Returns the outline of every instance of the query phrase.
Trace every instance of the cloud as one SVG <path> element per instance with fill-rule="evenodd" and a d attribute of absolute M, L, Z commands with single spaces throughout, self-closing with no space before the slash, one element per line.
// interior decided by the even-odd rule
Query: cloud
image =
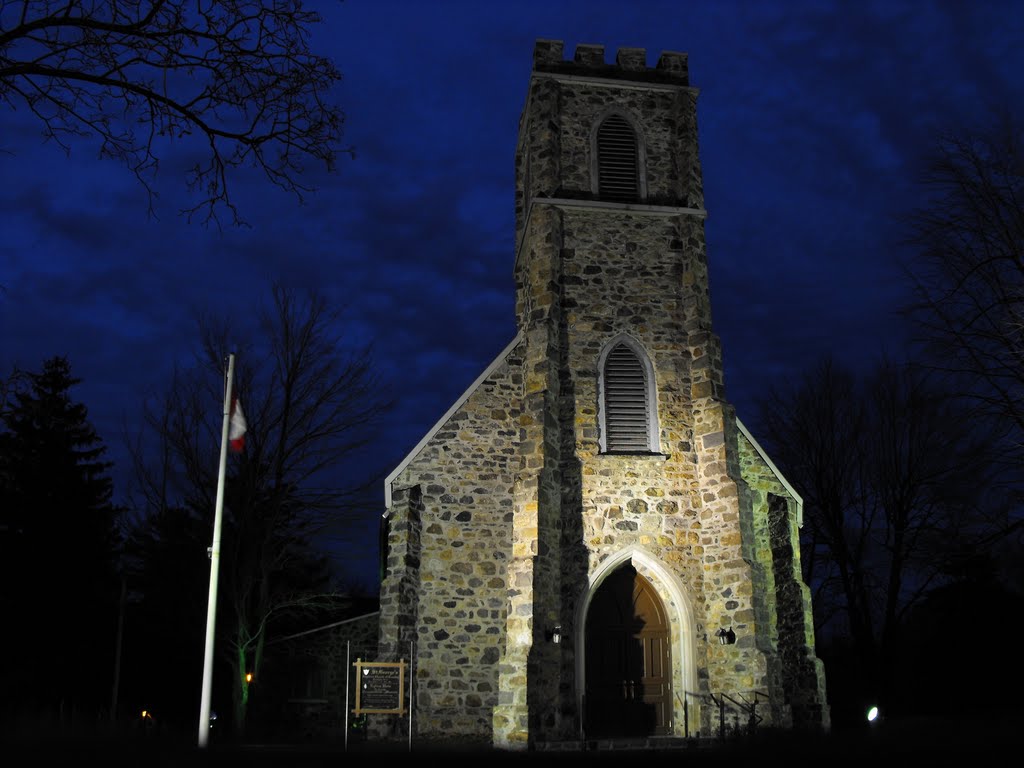
<path fill-rule="evenodd" d="M 1024 99 L 1024 17 L 1008 2 L 935 3 L 718 0 L 692 3 L 533 0 L 506 6 L 460 0 L 436 3 L 320 3 L 325 21 L 312 37 L 314 46 L 332 56 L 344 76 L 335 93 L 346 114 L 344 142 L 355 147 L 356 157 L 340 156 L 335 174 L 312 166 L 304 178 L 318 190 L 300 203 L 245 168 L 235 176 L 233 190 L 249 228 L 204 228 L 176 215 L 189 202 L 181 178 L 193 148 L 180 143 L 169 146 L 158 179 L 157 217 L 149 218 L 145 193 L 124 167 L 97 159 L 93 143 L 77 141 L 70 156 L 39 140 L 38 129 L 24 112 L 5 112 L 0 171 L 9 182 L 0 189 L 0 365 L 38 366 L 47 355 L 69 353 L 82 383 L 78 393 L 107 443 L 118 445 L 123 422 L 137 423 L 144 395 L 161 391 L 176 365 L 189 364 L 198 350 L 198 316 L 220 314 L 251 335 L 272 281 L 318 290 L 343 311 L 339 334 L 355 346 L 372 343 L 383 382 L 399 399 L 369 457 L 374 468 L 393 467 L 514 336 L 513 161 L 536 38 L 562 39 L 569 58 L 578 43 L 604 44 L 610 62 L 619 46 L 644 47 L 651 66 L 663 50 L 686 52 L 697 99 L 699 140 L 709 218 L 706 223 L 713 320 L 723 342 L 727 391 L 747 421 L 757 393 L 830 352 L 865 361 L 882 345 L 902 337 L 895 314 L 906 288 L 896 270 L 900 215 L 918 199 L 914 176 L 937 130 L 983 121 L 991 107 Z"/>

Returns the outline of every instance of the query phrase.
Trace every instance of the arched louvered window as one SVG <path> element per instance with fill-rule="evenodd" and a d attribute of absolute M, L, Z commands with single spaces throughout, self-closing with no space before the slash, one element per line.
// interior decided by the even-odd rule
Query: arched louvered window
<path fill-rule="evenodd" d="M 602 414 L 603 432 L 602 449 L 607 452 L 647 452 L 651 450 L 651 416 L 652 406 L 648 380 L 648 372 L 642 360 L 629 344 L 621 342 L 613 347 L 605 359 L 602 374 L 603 393 Z"/>
<path fill-rule="evenodd" d="M 609 200 L 633 202 L 639 198 L 638 158 L 637 137 L 630 123 L 622 115 L 612 114 L 602 122 L 597 133 L 598 175 L 598 187 L 600 198 Z"/>

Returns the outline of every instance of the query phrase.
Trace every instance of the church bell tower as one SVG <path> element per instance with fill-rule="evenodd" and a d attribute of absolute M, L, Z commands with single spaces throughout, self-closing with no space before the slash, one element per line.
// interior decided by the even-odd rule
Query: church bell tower
<path fill-rule="evenodd" d="M 704 231 L 705 211 L 697 136 L 697 90 L 690 85 L 686 54 L 665 51 L 650 68 L 643 48 L 620 48 L 610 64 L 601 45 L 579 45 L 567 60 L 560 41 L 538 40 L 515 156 L 515 272 L 517 325 L 523 344 L 522 389 L 507 576 L 508 602 L 493 727 L 495 744 L 515 747 L 538 741 L 608 736 L 675 735 L 713 730 L 712 696 L 764 699 L 757 714 L 766 724 L 827 723 L 822 667 L 814 656 L 808 591 L 799 579 L 798 500 L 744 429 L 726 398 L 720 341 L 713 329 Z"/>

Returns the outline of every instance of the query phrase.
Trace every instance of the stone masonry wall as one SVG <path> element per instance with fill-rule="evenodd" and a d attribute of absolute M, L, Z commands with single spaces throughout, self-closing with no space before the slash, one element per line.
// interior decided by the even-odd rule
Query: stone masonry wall
<path fill-rule="evenodd" d="M 421 486 L 415 485 L 407 488 L 393 489 L 391 502 L 385 522 L 387 539 L 385 570 L 387 575 L 381 586 L 381 605 L 379 625 L 379 645 L 377 661 L 392 662 L 414 659 L 419 624 L 422 547 L 423 507 Z M 400 725 L 394 717 L 382 716 L 369 718 L 366 732 L 376 740 L 396 739 Z"/>
<path fill-rule="evenodd" d="M 747 437 L 741 434 L 739 438 L 740 458 L 743 473 L 751 492 L 758 522 L 758 560 L 764 564 L 769 574 L 767 584 L 773 595 L 772 639 L 779 649 L 781 679 L 778 688 L 784 694 L 784 702 L 771 701 L 781 725 L 829 730 L 830 722 L 823 663 L 815 655 L 814 621 L 809 587 L 803 581 L 800 559 L 800 543 L 796 500 Z"/>
<path fill-rule="evenodd" d="M 561 89 L 559 96 L 561 186 L 555 197 L 587 198 L 592 196 L 593 178 L 592 131 L 610 109 L 627 114 L 644 126 L 641 139 L 647 194 L 645 204 L 703 207 L 692 104 L 693 94 L 687 90 L 612 90 L 605 86 L 584 84 Z"/>
<path fill-rule="evenodd" d="M 528 137 L 522 148 L 530 168 L 528 184 L 535 199 L 523 206 L 522 246 L 517 261 L 518 313 L 523 330 L 550 322 L 545 338 L 558 340 L 547 359 L 564 361 L 558 387 L 571 394 L 572 403 L 561 408 L 561 428 L 573 428 L 572 454 L 560 456 L 562 489 L 580 487 L 577 502 L 563 489 L 561 525 L 581 531 L 587 552 L 573 552 L 571 539 L 563 539 L 561 600 L 563 626 L 585 593 L 587 580 L 577 567 L 580 557 L 588 558 L 588 574 L 626 548 L 641 547 L 669 570 L 683 589 L 695 620 L 689 636 L 680 638 L 681 652 L 694 654 L 702 679 L 686 682 L 699 692 L 743 694 L 772 687 L 775 662 L 763 585 L 765 572 L 753 556 L 756 525 L 730 430 L 731 409 L 725 398 L 720 344 L 712 329 L 702 216 L 695 210 L 702 202 L 696 134 L 695 92 L 681 79 L 651 77 L 649 89 L 632 50 L 625 57 L 630 67 L 608 67 L 599 46 L 584 46 L 567 66 L 554 61 L 561 49 L 538 51 L 544 75 L 534 76 L 522 129 Z M 598 362 L 602 348 L 619 334 L 628 334 L 646 350 L 655 371 L 662 456 L 603 456 L 599 450 Z M 625 114 L 637 126 L 648 195 L 640 207 L 593 206 L 593 128 L 612 110 Z M 702 641 L 710 631 L 739 621 L 751 631 L 734 646 L 719 646 Z M 556 298 L 562 312 L 535 309 Z M 639 81 L 622 88 L 613 79 Z M 537 230 L 540 219 L 558 222 Z M 676 206 L 661 210 L 642 206 Z"/>
<path fill-rule="evenodd" d="M 652 291 L 651 286 L 679 286 L 683 270 L 683 250 L 663 247 L 677 240 L 674 220 L 612 211 L 596 224 L 589 213 L 567 211 L 565 275 L 567 303 L 573 308 L 567 313 L 569 360 L 576 395 L 575 450 L 581 464 L 583 537 L 591 554 L 591 571 L 607 557 L 628 546 L 640 545 L 676 570 L 687 584 L 699 585 L 703 579 L 699 543 L 701 499 L 692 444 L 693 428 L 689 407 L 691 386 L 688 354 L 679 343 L 685 336 L 678 290 Z M 655 371 L 662 450 L 659 455 L 631 456 L 602 455 L 599 450 L 599 381 L 598 361 L 603 347 L 622 332 L 632 336 L 646 350 Z M 697 605 L 701 602 L 699 586 L 694 592 Z"/>
<path fill-rule="evenodd" d="M 559 213 L 565 238 L 553 241 L 549 232 L 525 231 L 524 252 L 517 282 L 521 289 L 552 292 L 550 281 L 537 280 L 544 257 L 561 259 L 562 272 L 556 286 L 564 312 L 559 339 L 566 357 L 565 388 L 571 392 L 571 405 L 563 409 L 562 423 L 573 425 L 569 443 L 575 454 L 562 460 L 562 488 L 576 488 L 576 510 L 567 505 L 561 520 L 567 530 L 579 530 L 590 553 L 581 578 L 578 553 L 562 556 L 565 597 L 560 621 L 569 632 L 581 631 L 568 625 L 584 587 L 586 575 L 610 554 L 636 542 L 652 549 L 700 583 L 700 567 L 689 548 L 694 545 L 694 510 L 699 508 L 688 409 L 690 395 L 689 364 L 681 342 L 686 337 L 680 294 L 688 275 L 682 251 L 693 244 L 682 232 L 677 219 L 650 215 L 566 208 Z M 526 158 L 530 159 L 529 183 L 535 196 L 579 199 L 591 198 L 592 128 L 609 109 L 625 111 L 643 126 L 649 202 L 702 204 L 692 93 L 687 89 L 624 90 L 603 85 L 536 78 L 532 83 L 522 130 L 528 139 L 517 156 L 520 186 L 524 183 Z M 660 410 L 676 418 L 662 418 L 667 457 L 600 456 L 598 449 L 598 359 L 603 345 L 621 331 L 639 340 L 655 361 Z M 562 47 L 557 41 L 538 42 L 535 64 L 537 71 L 597 77 L 622 76 L 614 67 L 603 66 L 603 48 L 589 45 L 568 65 L 561 61 Z M 643 79 L 644 51 L 632 48 L 627 55 L 631 76 Z M 521 295 L 517 309 L 522 324 L 535 323 L 528 298 Z"/>
<path fill-rule="evenodd" d="M 678 218 L 625 211 L 607 211 L 597 220 L 590 211 L 564 210 L 562 262 L 569 377 L 575 397 L 575 451 L 581 488 L 579 514 L 592 572 L 623 549 L 639 546 L 667 567 L 684 588 L 695 622 L 688 637 L 680 637 L 680 649 L 693 647 L 698 666 L 711 673 L 701 681 L 687 681 L 693 693 L 751 694 L 768 688 L 773 654 L 771 642 L 757 642 L 758 627 L 769 626 L 761 586 L 754 581 L 764 574 L 752 560 L 754 531 L 750 501 L 726 437 L 728 407 L 707 396 L 699 425 L 694 412 L 694 354 L 686 343 L 687 311 L 682 297 L 687 275 L 700 268 L 687 244 L 694 241 Z M 630 335 L 648 352 L 657 382 L 660 454 L 641 456 L 604 455 L 599 451 L 599 360 L 602 347 L 622 333 Z M 709 366 L 702 374 L 709 394 L 721 392 L 720 358 L 713 354 L 713 336 L 705 333 L 705 345 L 695 350 Z M 572 559 L 564 556 L 565 614 L 571 616 L 586 584 L 573 569 Z M 703 640 L 716 629 L 738 623 L 750 632 L 736 647 L 723 647 Z M 682 722 L 682 701 L 676 700 L 676 722 Z M 694 440 L 711 459 L 700 461 Z M 565 509 L 562 520 L 569 521 L 573 510 Z M 678 681 L 681 660 L 673 660 Z M 563 485 L 575 481 L 564 471 Z M 694 300 L 706 304 L 705 295 Z"/>
<path fill-rule="evenodd" d="M 504 648 L 507 590 L 507 563 L 511 550 L 512 490 L 519 432 L 519 400 L 522 386 L 521 351 L 516 349 L 447 421 L 392 484 L 395 489 L 418 487 L 420 496 L 421 556 L 418 561 L 414 730 L 419 738 L 428 739 L 437 734 L 490 742 L 493 713 L 498 697 L 498 660 Z M 389 568 L 382 595 L 395 575 Z"/>
<path fill-rule="evenodd" d="M 564 353 L 559 332 L 562 308 L 559 251 L 550 247 L 562 240 L 560 218 L 550 209 L 532 214 L 524 254 L 517 275 L 517 305 L 524 348 L 519 451 L 513 495 L 513 536 L 509 572 L 508 613 L 505 648 L 501 658 L 500 681 L 500 705 L 494 716 L 495 743 L 505 748 L 524 749 L 544 733 L 553 734 L 563 732 L 558 698 L 563 672 L 557 649 L 544 642 L 544 631 L 560 614 L 560 561 L 562 424 L 561 379 Z"/>

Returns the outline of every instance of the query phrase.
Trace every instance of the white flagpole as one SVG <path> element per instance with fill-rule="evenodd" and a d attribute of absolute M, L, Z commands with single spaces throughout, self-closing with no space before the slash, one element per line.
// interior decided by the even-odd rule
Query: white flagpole
<path fill-rule="evenodd" d="M 212 675 L 214 655 L 214 641 L 222 517 L 227 452 L 233 384 L 234 364 L 235 354 L 229 354 L 223 410 L 222 437 L 220 454 L 214 525 L 213 541 L 209 553 L 211 563 L 205 653 L 201 707 L 198 734 L 198 747 L 204 747 L 208 744 L 210 725 L 210 706 L 212 686 Z"/>

